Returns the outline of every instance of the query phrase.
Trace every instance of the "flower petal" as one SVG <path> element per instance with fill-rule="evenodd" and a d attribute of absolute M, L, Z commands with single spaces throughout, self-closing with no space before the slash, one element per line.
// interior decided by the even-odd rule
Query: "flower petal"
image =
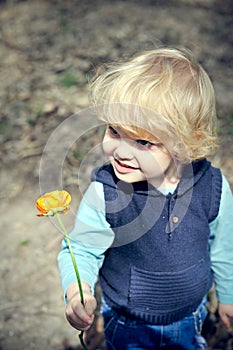
<path fill-rule="evenodd" d="M 53 215 L 57 212 L 62 213 L 66 213 L 70 208 L 69 204 L 71 201 L 71 196 L 67 191 L 63 190 L 57 190 L 55 191 L 46 193 L 42 196 L 37 199 L 36 204 L 37 209 L 42 213 L 37 215 L 40 216 L 49 216 Z"/>

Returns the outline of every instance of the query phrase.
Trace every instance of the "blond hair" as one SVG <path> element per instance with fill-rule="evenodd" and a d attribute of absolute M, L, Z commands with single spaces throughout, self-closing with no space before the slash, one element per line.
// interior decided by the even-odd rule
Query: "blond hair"
<path fill-rule="evenodd" d="M 215 122 L 216 118 L 215 97 L 213 86 L 205 70 L 196 62 L 191 53 L 185 49 L 162 48 L 141 53 L 126 62 L 108 66 L 104 72 L 95 79 L 92 88 L 92 97 L 95 105 L 102 105 L 100 118 L 107 123 L 121 125 L 127 132 L 136 134 L 141 138 L 141 129 L 145 129 L 147 133 L 151 134 L 163 141 L 177 160 L 184 163 L 204 158 L 211 154 L 216 146 Z"/>

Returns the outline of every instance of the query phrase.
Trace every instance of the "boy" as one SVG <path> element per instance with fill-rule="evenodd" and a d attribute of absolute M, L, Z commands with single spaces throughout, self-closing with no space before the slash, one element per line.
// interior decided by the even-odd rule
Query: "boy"
<path fill-rule="evenodd" d="M 187 50 L 181 49 L 163 48 L 142 53 L 128 61 L 108 68 L 95 82 L 93 88 L 93 99 L 101 112 L 100 117 L 107 126 L 102 147 L 110 163 L 93 171 L 91 183 L 80 205 L 75 225 L 71 235 L 84 290 L 85 308 L 80 302 L 78 289 L 70 260 L 69 251 L 65 241 L 58 258 L 62 281 L 67 301 L 66 316 L 71 325 L 80 330 L 86 330 L 92 324 L 96 305 L 93 290 L 99 274 L 103 295 L 102 308 L 105 324 L 106 349 L 183 349 L 192 350 L 200 348 L 203 339 L 200 334 L 202 324 L 206 316 L 206 295 L 214 281 L 216 285 L 220 316 L 226 327 L 230 327 L 230 319 L 233 315 L 233 232 L 232 212 L 233 200 L 229 185 L 219 169 L 214 168 L 206 158 L 216 148 L 216 137 L 214 127 L 216 113 L 214 91 L 208 75 Z"/>

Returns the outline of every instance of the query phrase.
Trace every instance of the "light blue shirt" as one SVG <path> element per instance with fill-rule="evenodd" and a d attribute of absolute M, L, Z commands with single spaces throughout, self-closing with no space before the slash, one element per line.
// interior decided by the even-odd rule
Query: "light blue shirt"
<path fill-rule="evenodd" d="M 114 239 L 114 233 L 105 217 L 105 208 L 103 184 L 96 182 L 92 182 L 88 188 L 80 204 L 76 218 L 74 227 L 70 235 L 72 241 L 72 245 L 78 267 L 81 280 L 86 281 L 91 287 L 93 292 L 96 281 L 97 282 L 99 270 L 104 262 L 104 253 L 111 245 Z M 229 184 L 223 175 L 222 190 L 219 212 L 215 220 L 210 223 L 210 236 L 209 240 L 211 265 L 214 276 L 218 301 L 225 304 L 233 304 L 233 196 Z M 63 240 L 62 249 L 58 256 L 58 261 L 63 289 L 65 294 L 67 289 L 76 279 L 76 277 L 67 245 L 65 240 Z"/>

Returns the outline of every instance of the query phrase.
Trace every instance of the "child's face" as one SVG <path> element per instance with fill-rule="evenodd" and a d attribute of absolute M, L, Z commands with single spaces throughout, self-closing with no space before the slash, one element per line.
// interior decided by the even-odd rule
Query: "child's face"
<path fill-rule="evenodd" d="M 156 187 L 160 186 L 163 182 L 166 175 L 173 163 L 172 157 L 165 147 L 162 143 L 152 143 L 146 140 L 137 139 L 128 137 L 121 128 L 109 125 L 107 128 L 103 141 L 103 150 L 108 157 L 114 169 L 115 174 L 119 179 L 128 183 L 132 183 L 146 180 Z"/>

